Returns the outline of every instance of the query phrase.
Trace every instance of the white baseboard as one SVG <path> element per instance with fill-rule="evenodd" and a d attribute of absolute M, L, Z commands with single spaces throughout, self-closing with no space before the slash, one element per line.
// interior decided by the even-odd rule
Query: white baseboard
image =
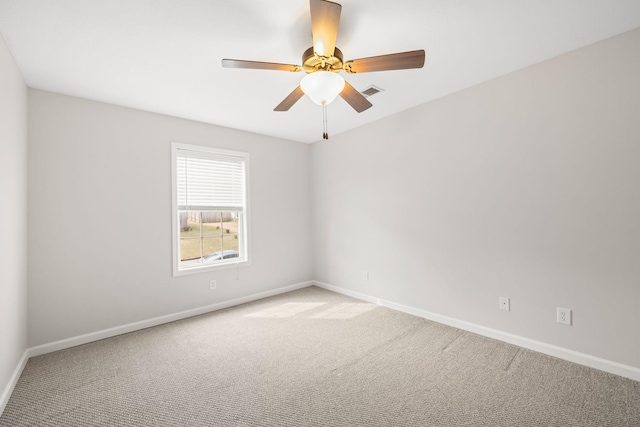
<path fill-rule="evenodd" d="M 57 341 L 33 347 L 27 350 L 28 357 L 32 357 L 80 345 L 99 340 L 175 321 L 223 309 L 283 293 L 311 286 L 315 283 L 310 281 L 282 287 L 206 306 L 132 323 L 127 324 Z"/>
<path fill-rule="evenodd" d="M 318 281 L 314 281 L 315 285 L 319 287 L 365 301 L 447 325 L 532 350 L 558 358 L 628 378 L 640 382 L 640 369 L 635 367 L 604 359 L 546 343 L 526 338 L 468 322 L 444 316 L 413 307 L 393 302 Z"/>
<path fill-rule="evenodd" d="M 0 396 L 0 415 L 2 414 L 17 383 L 24 368 L 25 367 L 29 357 L 27 348 L 23 354 L 7 384 L 2 392 Z"/>

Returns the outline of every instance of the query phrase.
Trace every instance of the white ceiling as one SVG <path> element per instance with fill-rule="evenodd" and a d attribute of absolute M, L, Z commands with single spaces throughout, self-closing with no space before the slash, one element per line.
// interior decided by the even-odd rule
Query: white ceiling
<path fill-rule="evenodd" d="M 221 68 L 221 58 L 228 58 L 300 64 L 302 52 L 312 44 L 308 0 L 0 0 L 0 29 L 29 87 L 106 102 L 303 142 L 316 142 L 322 136 L 322 109 L 304 96 L 289 112 L 273 112 L 273 108 L 298 85 L 304 73 Z M 329 106 L 329 135 L 334 135 L 406 109 L 640 26 L 640 0 L 342 0 L 342 13 L 337 45 L 344 53 L 345 60 L 423 48 L 428 54 L 424 69 L 343 75 L 359 91 L 373 84 L 385 90 L 369 99 L 374 106 L 359 115 L 340 98 Z"/>

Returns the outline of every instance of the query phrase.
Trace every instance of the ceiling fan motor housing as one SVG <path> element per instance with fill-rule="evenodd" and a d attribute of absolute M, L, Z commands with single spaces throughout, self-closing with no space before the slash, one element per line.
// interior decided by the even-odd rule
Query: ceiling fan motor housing
<path fill-rule="evenodd" d="M 336 46 L 333 56 L 327 57 L 319 55 L 315 52 L 314 47 L 311 47 L 305 51 L 302 56 L 302 61 L 304 68 L 307 73 L 311 73 L 317 71 L 327 71 L 338 72 L 343 69 L 343 54 Z"/>

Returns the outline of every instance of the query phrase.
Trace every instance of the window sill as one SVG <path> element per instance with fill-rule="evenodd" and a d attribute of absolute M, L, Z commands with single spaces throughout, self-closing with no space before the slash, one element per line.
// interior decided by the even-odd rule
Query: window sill
<path fill-rule="evenodd" d="M 251 265 L 251 263 L 248 259 L 244 261 L 235 261 L 220 263 L 213 265 L 205 265 L 194 267 L 180 269 L 176 266 L 174 266 L 173 275 L 175 277 L 189 275 L 193 274 L 204 273 L 221 270 L 228 269 L 243 267 Z"/>

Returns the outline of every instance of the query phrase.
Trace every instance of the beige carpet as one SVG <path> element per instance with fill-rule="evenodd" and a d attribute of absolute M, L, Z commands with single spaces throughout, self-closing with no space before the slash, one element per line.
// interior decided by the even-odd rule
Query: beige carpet
<path fill-rule="evenodd" d="M 320 289 L 311 287 L 225 310 L 84 345 L 30 359 L 0 420 L 0 426 L 411 426 L 594 426 L 640 426 L 640 383 L 564 361 Z"/>

